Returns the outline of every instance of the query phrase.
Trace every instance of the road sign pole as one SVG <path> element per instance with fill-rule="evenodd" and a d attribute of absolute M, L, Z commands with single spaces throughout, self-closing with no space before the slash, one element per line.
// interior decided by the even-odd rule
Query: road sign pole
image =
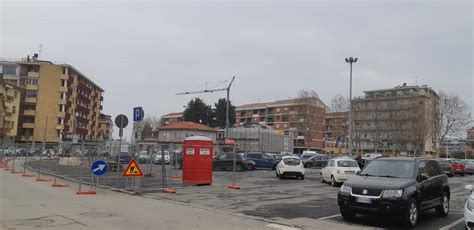
<path fill-rule="evenodd" d="M 83 162 L 84 146 L 84 140 L 82 140 L 81 143 L 80 161 L 80 171 L 79 169 L 80 177 L 79 187 L 79 191 L 80 193 L 82 188 L 83 174 Z"/>
<path fill-rule="evenodd" d="M 116 187 L 119 188 L 119 183 L 121 167 L 120 157 L 121 147 L 122 140 L 122 136 L 120 136 L 119 139 L 119 148 L 117 158 L 117 174 L 116 183 Z"/>
<path fill-rule="evenodd" d="M 163 189 L 166 189 L 167 188 L 166 177 L 165 159 L 165 157 L 163 145 L 162 144 L 161 153 L 161 157 L 162 173 L 162 181 Z"/>

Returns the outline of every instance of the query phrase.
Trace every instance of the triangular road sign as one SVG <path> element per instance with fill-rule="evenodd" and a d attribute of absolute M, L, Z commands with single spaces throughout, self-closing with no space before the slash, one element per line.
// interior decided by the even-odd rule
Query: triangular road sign
<path fill-rule="evenodd" d="M 126 169 L 123 174 L 123 176 L 128 177 L 139 177 L 143 176 L 143 173 L 139 167 L 137 163 L 133 158 L 128 165 Z"/>

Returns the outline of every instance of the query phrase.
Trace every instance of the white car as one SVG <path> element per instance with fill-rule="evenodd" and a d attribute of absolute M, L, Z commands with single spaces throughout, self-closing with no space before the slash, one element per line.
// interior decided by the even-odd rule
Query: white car
<path fill-rule="evenodd" d="M 464 210 L 464 217 L 465 225 L 466 229 L 474 230 L 474 200 L 473 185 L 466 185 L 465 188 L 470 191 L 471 191 L 471 193 L 465 205 Z"/>
<path fill-rule="evenodd" d="M 361 171 L 356 161 L 349 158 L 344 157 L 342 158 L 329 159 L 327 165 L 321 170 L 320 177 L 321 182 L 324 183 L 328 181 L 332 183 L 330 184 L 335 187 L 347 180 L 350 177 L 356 174 Z"/>
<path fill-rule="evenodd" d="M 305 169 L 303 164 L 301 160 L 297 157 L 291 156 L 283 156 L 280 162 L 277 164 L 276 169 L 276 176 L 280 178 L 281 179 L 288 176 L 295 176 L 300 178 L 304 180 L 305 173 Z"/>
<path fill-rule="evenodd" d="M 159 153 L 155 154 L 154 159 L 154 163 L 156 164 L 161 163 L 162 159 L 162 154 L 161 152 L 157 152 Z M 164 162 L 165 164 L 169 164 L 170 162 L 170 155 L 168 151 L 165 151 L 164 154 L 165 159 Z"/>

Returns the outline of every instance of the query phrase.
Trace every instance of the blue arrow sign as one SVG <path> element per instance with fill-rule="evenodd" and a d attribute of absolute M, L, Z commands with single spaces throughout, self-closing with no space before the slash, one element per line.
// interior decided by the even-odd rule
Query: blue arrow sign
<path fill-rule="evenodd" d="M 108 170 L 108 163 L 103 160 L 98 160 L 94 162 L 91 167 L 91 170 L 94 175 L 99 176 L 104 175 Z"/>
<path fill-rule="evenodd" d="M 133 110 L 133 121 L 138 122 L 138 121 L 142 121 L 144 117 L 144 111 L 142 107 L 135 107 Z"/>

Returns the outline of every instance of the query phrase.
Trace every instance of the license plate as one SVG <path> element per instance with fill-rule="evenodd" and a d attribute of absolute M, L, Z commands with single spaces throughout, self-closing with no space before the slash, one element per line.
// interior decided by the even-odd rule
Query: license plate
<path fill-rule="evenodd" d="M 345 171 L 346 174 L 354 174 L 356 172 L 354 171 Z"/>
<path fill-rule="evenodd" d="M 356 202 L 369 204 L 371 203 L 371 199 L 370 198 L 362 197 L 356 197 Z"/>

